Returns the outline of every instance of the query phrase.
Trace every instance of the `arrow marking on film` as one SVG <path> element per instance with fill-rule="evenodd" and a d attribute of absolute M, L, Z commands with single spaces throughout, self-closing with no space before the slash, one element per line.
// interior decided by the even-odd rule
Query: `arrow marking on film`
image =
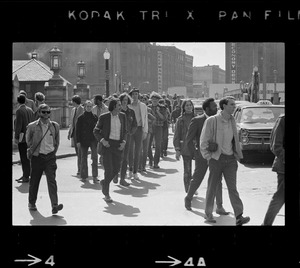
<path fill-rule="evenodd" d="M 17 259 L 13 261 L 18 262 L 33 262 L 27 265 L 29 266 L 33 265 L 42 261 L 42 260 L 36 257 L 29 254 L 27 255 L 32 258 L 34 259 L 19 259 L 19 260 Z"/>
<path fill-rule="evenodd" d="M 181 262 L 181 261 L 174 258 L 170 256 L 167 257 L 173 260 L 171 261 L 155 261 L 155 263 L 170 263 L 171 265 L 169 266 L 174 266 L 180 264 Z"/>

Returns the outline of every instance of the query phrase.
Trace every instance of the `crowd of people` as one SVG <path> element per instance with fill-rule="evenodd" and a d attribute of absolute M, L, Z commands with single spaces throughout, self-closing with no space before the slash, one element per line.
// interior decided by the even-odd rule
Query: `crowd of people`
<path fill-rule="evenodd" d="M 230 96 L 225 97 L 219 101 L 221 112 L 217 113 L 217 104 L 213 98 L 206 99 L 203 103 L 203 114 L 196 117 L 192 100 L 176 98 L 171 99 L 154 91 L 150 94 L 140 94 L 139 89 L 133 88 L 129 93 L 125 92 L 119 95 L 114 94 L 108 98 L 96 94 L 92 100 L 86 100 L 83 104 L 79 95 L 72 96 L 72 108 L 68 136 L 75 148 L 77 159 L 77 175 L 85 182 L 88 177 L 88 149 L 91 153 L 93 183 L 100 183 L 105 201 L 109 203 L 113 202 L 110 193 L 110 185 L 112 181 L 126 187 L 130 186 L 130 179 L 139 180 L 138 173 L 146 171 L 147 161 L 149 168 L 160 169 L 159 163 L 167 154 L 170 124 L 174 133 L 173 144 L 178 162 L 182 157 L 183 167 L 183 187 L 186 193 L 184 200 L 184 205 L 187 210 L 192 210 L 192 200 L 201 184 L 208 169 L 209 173 L 206 197 L 205 218 L 207 222 L 214 223 L 213 210 L 215 199 L 217 204 L 216 213 L 222 215 L 228 215 L 222 204 L 222 177 L 225 180 L 236 220 L 236 225 L 242 225 L 250 222 L 250 216 L 243 217 L 243 204 L 237 189 L 237 163 L 243 156 L 240 148 L 236 124 L 232 115 L 235 108 L 235 99 Z M 45 102 L 45 96 L 41 93 L 36 93 L 34 102 L 26 98 L 26 94 L 23 90 L 19 95 L 17 99 L 19 107 L 16 113 L 15 126 L 15 139 L 18 145 L 22 167 L 23 175 L 17 182 L 29 182 L 29 210 L 36 210 L 36 202 L 41 175 L 45 173 L 47 180 L 53 215 L 62 209 L 64 205 L 58 203 L 56 179 L 56 154 L 59 144 L 59 124 L 50 119 L 51 109 Z M 273 170 L 278 173 L 278 191 L 274 195 L 265 219 L 263 225 L 272 225 L 275 217 L 284 203 L 284 140 L 284 128 L 280 122 L 285 118 L 279 117 L 278 122 L 271 135 L 271 149 L 275 155 Z M 98 163 L 104 166 L 104 178 L 99 181 L 98 174 Z M 192 171 L 192 161 L 195 161 L 195 169 Z M 281 131 L 279 135 L 277 130 Z"/>

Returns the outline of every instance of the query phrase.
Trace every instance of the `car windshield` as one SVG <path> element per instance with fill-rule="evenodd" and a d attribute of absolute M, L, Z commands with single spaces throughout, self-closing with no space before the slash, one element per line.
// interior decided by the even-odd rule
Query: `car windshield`
<path fill-rule="evenodd" d="M 248 108 L 244 108 L 242 112 L 241 121 L 241 123 L 266 123 L 275 122 L 279 115 L 284 114 L 284 107 L 250 107 Z"/>

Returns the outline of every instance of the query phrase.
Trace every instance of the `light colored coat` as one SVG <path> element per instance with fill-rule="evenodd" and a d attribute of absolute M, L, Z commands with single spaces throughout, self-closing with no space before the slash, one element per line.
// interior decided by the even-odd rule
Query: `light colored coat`
<path fill-rule="evenodd" d="M 26 150 L 31 150 L 31 151 L 35 150 L 33 153 L 34 157 L 39 155 L 40 145 L 41 147 L 40 143 L 37 148 L 37 144 L 39 143 L 43 136 L 43 132 L 40 120 L 39 118 L 38 120 L 34 121 L 29 124 L 28 123 L 26 134 L 26 141 L 28 149 Z M 58 123 L 54 121 L 49 121 L 50 126 L 49 130 L 53 139 L 54 152 L 56 153 L 57 150 L 59 146 L 60 141 L 59 128 L 60 128 Z"/>
<path fill-rule="evenodd" d="M 205 120 L 201 134 L 200 139 L 200 150 L 203 157 L 208 160 L 212 158 L 218 160 L 221 154 L 221 145 L 223 144 L 224 130 L 222 127 L 222 117 L 221 113 L 210 117 Z M 235 157 L 239 162 L 243 157 L 243 155 L 240 146 L 237 131 L 236 123 L 234 118 L 231 114 L 230 119 L 229 119 L 232 125 L 233 135 L 233 152 Z M 218 145 L 218 149 L 214 152 L 210 152 L 207 150 L 209 141 L 213 141 L 215 134 L 215 121 L 217 118 L 217 129 L 216 142 Z"/>
<path fill-rule="evenodd" d="M 73 137 L 74 134 L 75 136 L 75 129 L 78 118 L 82 113 L 83 115 L 84 109 L 85 108 L 81 105 L 79 105 L 78 108 L 76 115 L 75 114 L 75 113 L 76 107 L 74 107 L 71 111 L 70 119 L 70 123 L 69 127 L 68 136 L 69 138 Z M 74 116 L 74 114 L 75 115 L 75 119 Z"/>
<path fill-rule="evenodd" d="M 148 133 L 148 109 L 146 105 L 140 101 L 138 101 L 138 103 L 140 106 L 141 115 L 142 121 L 142 126 L 143 132 Z M 130 108 L 133 109 L 131 104 L 127 106 Z"/>

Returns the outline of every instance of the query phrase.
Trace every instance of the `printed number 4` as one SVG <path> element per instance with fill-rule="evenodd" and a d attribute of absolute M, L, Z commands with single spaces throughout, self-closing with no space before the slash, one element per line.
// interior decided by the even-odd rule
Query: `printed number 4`
<path fill-rule="evenodd" d="M 48 265 L 54 266 L 55 265 L 54 260 L 54 256 L 52 255 L 46 260 L 45 264 Z"/>

